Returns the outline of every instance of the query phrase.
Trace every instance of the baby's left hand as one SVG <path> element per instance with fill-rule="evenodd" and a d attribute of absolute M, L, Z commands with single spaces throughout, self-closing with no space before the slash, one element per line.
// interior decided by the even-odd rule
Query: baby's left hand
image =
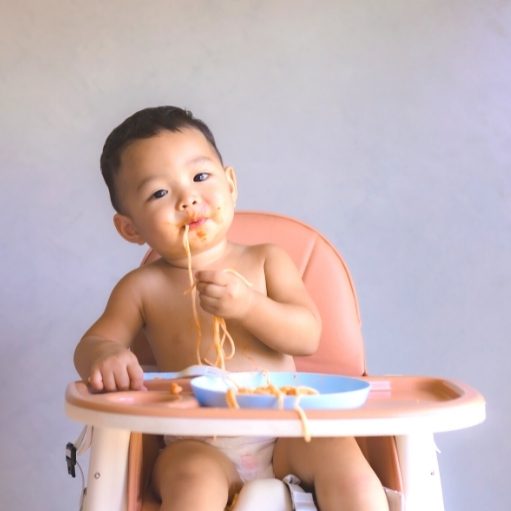
<path fill-rule="evenodd" d="M 242 318 L 249 310 L 254 292 L 244 279 L 233 271 L 225 270 L 208 270 L 206 271 L 198 271 L 195 275 L 200 304 L 203 309 L 211 314 L 225 318 Z"/>

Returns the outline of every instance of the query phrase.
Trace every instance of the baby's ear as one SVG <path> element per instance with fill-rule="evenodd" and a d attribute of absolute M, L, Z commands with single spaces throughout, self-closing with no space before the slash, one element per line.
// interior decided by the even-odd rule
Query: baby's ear
<path fill-rule="evenodd" d="M 145 243 L 145 241 L 137 231 L 130 218 L 124 215 L 117 213 L 113 216 L 113 221 L 117 231 L 124 239 L 130 242 L 139 244 L 141 245 Z"/>
<path fill-rule="evenodd" d="M 230 188 L 234 203 L 237 199 L 238 194 L 237 185 L 236 174 L 234 168 L 229 166 L 228 165 L 225 169 L 226 177 L 230 187 Z"/>

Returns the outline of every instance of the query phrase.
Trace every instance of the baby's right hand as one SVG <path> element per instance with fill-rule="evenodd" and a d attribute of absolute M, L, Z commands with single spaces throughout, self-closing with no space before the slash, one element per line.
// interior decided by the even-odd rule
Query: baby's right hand
<path fill-rule="evenodd" d="M 128 349 L 122 346 L 115 346 L 110 345 L 107 353 L 97 359 L 91 367 L 89 379 L 89 383 L 93 390 L 98 391 L 137 390 L 144 390 L 143 379 L 143 371 L 135 355 Z"/>

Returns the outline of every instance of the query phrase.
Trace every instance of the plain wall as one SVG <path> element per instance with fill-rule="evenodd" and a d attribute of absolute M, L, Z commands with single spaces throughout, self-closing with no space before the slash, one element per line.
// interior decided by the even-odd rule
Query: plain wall
<path fill-rule="evenodd" d="M 76 376 L 71 357 L 78 338 L 103 309 L 109 291 L 120 276 L 137 264 L 145 249 L 125 243 L 114 231 L 106 189 L 100 177 L 98 159 L 106 134 L 125 117 L 144 106 L 175 104 L 189 108 L 211 125 L 225 160 L 237 168 L 240 188 L 239 208 L 274 211 L 298 217 L 323 231 L 340 249 L 350 265 L 361 303 L 369 369 L 373 374 L 402 373 L 453 377 L 477 387 L 487 398 L 488 419 L 482 426 L 437 436 L 447 511 L 510 510 L 510 397 L 508 382 L 511 287 L 511 3 L 503 0 L 283 1 L 53 0 L 0 0 L 1 258 L 1 323 L 0 505 L 2 509 L 59 511 L 77 509 L 81 482 L 67 477 L 63 446 L 82 429 L 64 415 L 64 388 Z"/>

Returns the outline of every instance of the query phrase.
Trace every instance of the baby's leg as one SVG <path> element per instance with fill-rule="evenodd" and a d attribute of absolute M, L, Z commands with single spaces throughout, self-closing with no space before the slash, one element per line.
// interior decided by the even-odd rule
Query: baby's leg
<path fill-rule="evenodd" d="M 182 440 L 170 444 L 161 452 L 156 462 L 153 477 L 153 484 L 155 489 L 162 501 L 161 511 L 223 511 L 228 501 L 230 495 L 241 487 L 241 482 L 234 466 L 228 458 L 211 445 L 195 440 Z"/>
<path fill-rule="evenodd" d="M 320 511 L 388 511 L 387 499 L 379 480 L 373 471 L 360 450 L 354 438 L 317 438 L 308 443 L 301 439 L 286 438 L 277 440 L 274 452 L 273 464 L 276 477 L 281 478 L 291 473 L 300 478 L 306 487 L 313 488 Z"/>

